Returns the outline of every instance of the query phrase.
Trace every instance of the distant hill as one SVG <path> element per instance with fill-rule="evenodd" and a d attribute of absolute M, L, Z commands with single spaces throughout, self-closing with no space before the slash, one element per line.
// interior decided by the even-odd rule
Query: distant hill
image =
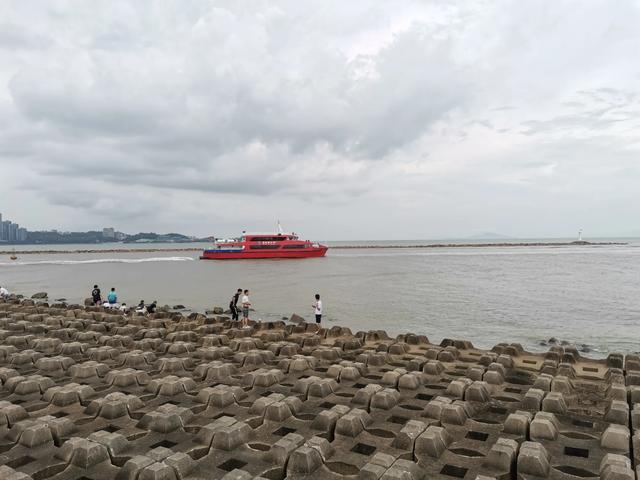
<path fill-rule="evenodd" d="M 132 235 L 116 232 L 117 237 L 105 237 L 102 231 L 74 232 L 42 231 L 29 231 L 27 241 L 19 243 L 30 244 L 92 244 L 116 242 L 131 243 L 181 243 L 199 241 L 203 240 L 177 233 L 173 233 L 161 234 L 153 232 L 143 232 Z"/>

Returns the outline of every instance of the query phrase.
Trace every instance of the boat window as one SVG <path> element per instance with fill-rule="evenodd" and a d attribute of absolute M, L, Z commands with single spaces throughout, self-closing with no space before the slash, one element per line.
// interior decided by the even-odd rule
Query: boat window
<path fill-rule="evenodd" d="M 295 244 L 291 245 L 284 245 L 283 248 L 286 249 L 300 249 L 305 248 L 305 245 L 301 244 Z"/>
<path fill-rule="evenodd" d="M 287 236 L 272 236 L 274 237 L 268 236 L 255 236 L 247 238 L 250 241 L 282 241 L 287 240 Z"/>
<path fill-rule="evenodd" d="M 279 249 L 280 247 L 280 245 L 252 245 L 251 244 L 250 249 L 255 250 L 268 250 Z"/>

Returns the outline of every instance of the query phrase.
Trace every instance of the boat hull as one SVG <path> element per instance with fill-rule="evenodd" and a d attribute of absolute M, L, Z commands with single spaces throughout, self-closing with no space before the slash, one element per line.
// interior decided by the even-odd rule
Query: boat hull
<path fill-rule="evenodd" d="M 291 258 L 311 258 L 324 257 L 327 251 L 328 247 L 323 246 L 297 250 L 288 250 L 284 249 L 274 250 L 249 250 L 235 251 L 205 250 L 199 259 L 212 260 L 264 259 Z"/>

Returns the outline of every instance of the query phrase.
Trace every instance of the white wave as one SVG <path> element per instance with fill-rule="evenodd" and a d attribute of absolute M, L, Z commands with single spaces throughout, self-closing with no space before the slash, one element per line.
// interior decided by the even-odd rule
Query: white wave
<path fill-rule="evenodd" d="M 96 259 L 80 260 L 48 260 L 25 262 L 16 261 L 4 263 L 0 263 L 0 266 L 18 266 L 41 265 L 74 265 L 91 264 L 114 263 L 119 263 L 132 264 L 152 262 L 171 262 L 192 261 L 196 259 L 192 257 L 175 257 L 155 257 L 131 259 L 119 258 Z"/>

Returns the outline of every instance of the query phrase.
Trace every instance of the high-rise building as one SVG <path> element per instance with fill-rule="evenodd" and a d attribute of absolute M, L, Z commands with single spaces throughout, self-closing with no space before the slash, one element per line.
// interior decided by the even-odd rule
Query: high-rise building
<path fill-rule="evenodd" d="M 114 228 L 108 227 L 110 228 L 103 228 L 103 237 L 106 238 L 115 238 L 115 232 Z"/>
<path fill-rule="evenodd" d="M 28 235 L 28 231 L 24 228 L 20 228 L 19 224 L 12 222 L 8 220 L 2 220 L 2 215 L 0 212 L 0 242 L 5 242 L 9 243 L 18 242 L 23 242 L 27 240 Z"/>
<path fill-rule="evenodd" d="M 28 237 L 28 232 L 26 228 L 18 228 L 17 235 L 17 241 L 22 242 L 26 242 Z"/>
<path fill-rule="evenodd" d="M 10 242 L 16 242 L 17 240 L 17 234 L 19 226 L 20 225 L 10 222 L 10 228 L 8 238 Z"/>
<path fill-rule="evenodd" d="M 0 226 L 1 226 L 2 233 L 1 235 L 2 241 L 6 242 L 10 242 L 11 241 L 10 236 L 11 226 L 11 222 L 6 220 L 2 222 Z"/>

